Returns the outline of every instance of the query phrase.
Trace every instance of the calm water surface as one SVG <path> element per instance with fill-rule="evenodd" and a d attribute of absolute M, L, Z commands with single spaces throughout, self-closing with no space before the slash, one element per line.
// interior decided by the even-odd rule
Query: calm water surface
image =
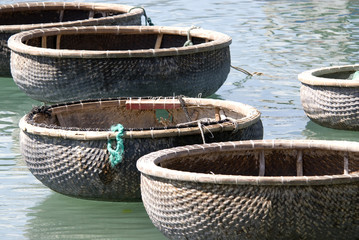
<path fill-rule="evenodd" d="M 298 1 L 294 0 L 262 1 L 251 0 L 235 1 L 174 0 L 132 1 L 121 1 L 113 0 L 108 2 L 125 4 L 145 7 L 147 13 L 156 25 L 177 26 L 189 27 L 193 25 L 225 33 L 233 38 L 231 49 L 232 64 L 253 72 L 260 72 L 264 75 L 250 78 L 242 73 L 232 69 L 226 82 L 213 97 L 247 103 L 258 108 L 262 113 L 265 139 L 335 139 L 359 141 L 359 132 L 333 130 L 316 125 L 305 116 L 301 106 L 299 94 L 300 84 L 297 80 L 297 74 L 305 70 L 325 66 L 351 64 L 358 63 L 359 49 L 359 0 L 333 0 L 329 2 L 324 0 L 314 0 Z M 116 203 L 81 200 L 68 197 L 55 193 L 45 187 L 31 175 L 20 155 L 18 139 L 18 120 L 34 106 L 40 103 L 30 99 L 17 88 L 11 78 L 2 78 L 0 84 L 0 239 L 164 239 L 160 232 L 153 227 L 141 203 Z M 0 4 L 16 1 L 0 0 Z"/>

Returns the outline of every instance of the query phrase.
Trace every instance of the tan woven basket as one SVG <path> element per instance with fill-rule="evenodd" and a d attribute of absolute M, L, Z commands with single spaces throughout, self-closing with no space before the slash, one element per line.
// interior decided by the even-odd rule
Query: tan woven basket
<path fill-rule="evenodd" d="M 63 102 L 96 98 L 159 96 L 165 96 L 182 95 L 196 97 L 200 94 L 207 96 L 213 94 L 225 81 L 230 69 L 230 59 L 229 46 L 231 42 L 231 38 L 224 34 L 206 30 L 174 27 L 157 27 L 143 26 L 121 27 L 82 27 L 60 28 L 23 32 L 11 37 L 8 45 L 12 49 L 11 67 L 13 78 L 17 85 L 30 97 L 45 102 Z M 193 42 L 192 46 L 184 46 L 188 38 Z"/>
<path fill-rule="evenodd" d="M 260 141 L 227 142 L 171 148 L 152 153 L 140 158 L 137 163 L 137 167 L 141 173 L 141 189 L 143 202 L 149 216 L 156 227 L 169 239 L 358 239 L 359 223 L 359 142 L 343 142 L 292 140 L 269 140 Z"/>
<path fill-rule="evenodd" d="M 12 35 L 21 31 L 36 29 L 40 29 L 52 27 L 71 26 L 102 25 L 141 25 L 141 17 L 143 13 L 143 9 L 132 9 L 132 6 L 128 6 L 116 4 L 65 2 L 23 2 L 25 3 L 7 4 L 0 4 L 0 76 L 10 77 L 10 50 L 7 46 L 8 38 Z"/>
<path fill-rule="evenodd" d="M 302 83 L 301 92 L 300 91 L 301 97 L 302 105 L 305 112 L 310 119 L 320 125 L 327 127 L 346 130 L 359 130 L 359 81 L 349 79 L 354 72 L 359 70 L 359 65 L 347 65 L 345 66 L 337 66 L 315 69 L 301 73 L 298 77 Z"/>
<path fill-rule="evenodd" d="M 130 98 L 128 99 L 118 99 L 80 102 L 68 104 L 54 105 L 50 107 L 37 108 L 21 119 L 20 124 L 21 131 L 20 144 L 22 154 L 32 174 L 45 185 L 57 192 L 75 197 L 110 201 L 133 200 L 140 200 L 140 175 L 136 168 L 135 164 L 138 158 L 150 152 L 170 147 L 207 142 L 247 139 L 263 139 L 263 129 L 259 112 L 253 107 L 240 103 L 219 100 L 190 98 L 142 99 Z M 122 162 L 112 167 L 109 158 L 109 153 L 107 149 L 108 139 L 114 139 L 118 133 L 109 130 L 111 126 L 120 123 L 126 128 L 123 137 L 124 152 Z"/>

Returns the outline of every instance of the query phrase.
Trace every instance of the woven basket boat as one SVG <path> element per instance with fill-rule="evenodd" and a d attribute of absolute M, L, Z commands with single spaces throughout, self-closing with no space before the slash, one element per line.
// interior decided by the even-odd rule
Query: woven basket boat
<path fill-rule="evenodd" d="M 133 26 L 131 27 L 79 27 L 36 30 L 20 33 L 10 38 L 9 45 L 12 51 L 11 68 L 14 81 L 29 96 L 40 101 L 56 103 L 97 98 L 134 97 L 153 96 L 165 96 L 182 95 L 196 97 L 200 94 L 207 96 L 215 92 L 225 81 L 230 69 L 230 57 L 229 46 L 232 38 L 220 33 L 199 29 L 168 27 Z M 183 47 L 188 40 L 192 41 L 193 45 Z"/>
<path fill-rule="evenodd" d="M 303 72 L 298 77 L 302 84 L 300 92 L 303 109 L 309 118 L 316 123 L 326 127 L 345 130 L 359 130 L 359 80 L 351 80 L 350 76 L 359 70 L 359 65 L 347 65 L 343 66 L 335 66 L 316 69 Z"/>
<path fill-rule="evenodd" d="M 359 142 L 304 141 L 274 140 L 272 141 L 248 141 L 205 144 L 180 147 L 163 150 L 145 155 L 138 160 L 137 166 L 141 174 L 141 187 L 143 203 L 149 216 L 156 227 L 169 239 L 358 239 L 359 227 Z"/>
<path fill-rule="evenodd" d="M 102 200 L 116 201 L 140 199 L 140 174 L 136 168 L 136 162 L 139 157 L 156 150 L 189 144 L 220 141 L 246 139 L 263 139 L 263 130 L 260 114 L 255 108 L 244 104 L 228 101 L 208 99 L 188 98 L 142 99 L 130 98 L 128 99 L 119 99 L 92 101 L 85 101 L 74 103 L 53 105 L 49 107 L 37 108 L 22 118 L 19 125 L 21 129 L 20 140 L 21 151 L 30 171 L 37 178 L 45 185 L 56 192 L 75 197 Z M 114 166 L 110 164 L 110 156 L 107 146 L 109 140 L 115 139 L 118 132 L 111 132 L 110 127 L 119 123 L 125 128 L 123 138 L 124 151 L 122 162 Z"/>
<path fill-rule="evenodd" d="M 12 35 L 21 31 L 46 28 L 50 27 L 73 26 L 100 25 L 141 25 L 141 18 L 143 10 L 129 6 L 114 4 L 110 4 L 58 2 L 29 2 L 27 3 L 5 4 L 0 4 L 0 76 L 10 77 L 10 50 L 7 46 L 8 38 Z"/>

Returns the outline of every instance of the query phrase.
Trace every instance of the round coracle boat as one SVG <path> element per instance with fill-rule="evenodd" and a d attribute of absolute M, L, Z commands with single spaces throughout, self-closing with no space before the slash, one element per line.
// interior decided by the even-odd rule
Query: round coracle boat
<path fill-rule="evenodd" d="M 147 212 L 154 225 L 169 239 L 357 239 L 359 230 L 358 218 L 359 214 L 359 143 L 355 142 L 295 140 L 259 140 L 257 141 L 239 141 L 185 146 L 157 151 L 141 157 L 136 164 L 141 174 L 141 185 L 142 199 Z"/>
<path fill-rule="evenodd" d="M 141 25 L 141 17 L 144 13 L 142 9 L 116 4 L 91 3 L 53 2 L 22 2 L 24 3 L 6 4 L 0 4 L 0 76 L 10 77 L 10 50 L 7 46 L 7 42 L 10 36 L 16 33 L 27 30 L 49 28 L 49 27 L 74 26 L 99 25 Z"/>
<path fill-rule="evenodd" d="M 173 97 L 171 98 L 132 98 L 85 101 L 35 108 L 21 119 L 19 124 L 21 129 L 20 140 L 21 152 L 31 173 L 45 185 L 56 192 L 75 197 L 81 198 L 114 201 L 131 200 L 140 200 L 140 174 L 136 168 L 136 162 L 138 158 L 151 152 L 170 147 L 207 142 L 247 139 L 263 139 L 263 130 L 260 114 L 255 108 L 244 104 L 228 101 L 208 99 Z"/>
<path fill-rule="evenodd" d="M 359 78 L 356 78 L 356 72 L 359 71 L 359 65 L 347 65 L 343 66 L 335 66 L 316 69 L 303 72 L 298 77 L 302 84 L 300 92 L 303 109 L 307 115 L 313 122 L 326 127 L 345 130 L 359 130 Z"/>
<path fill-rule="evenodd" d="M 99 27 L 83 27 L 57 28 L 24 32 L 12 36 L 9 41 L 9 46 L 12 50 L 11 67 L 12 75 L 15 82 L 27 95 L 34 99 L 45 102 L 64 102 L 97 98 L 160 96 L 168 96 L 181 95 L 196 97 L 201 94 L 204 98 L 216 92 L 225 81 L 230 70 L 230 55 L 229 46 L 231 42 L 231 38 L 225 34 L 201 29 L 170 27 L 138 26 L 122 27 L 113 27 L 101 26 Z"/>

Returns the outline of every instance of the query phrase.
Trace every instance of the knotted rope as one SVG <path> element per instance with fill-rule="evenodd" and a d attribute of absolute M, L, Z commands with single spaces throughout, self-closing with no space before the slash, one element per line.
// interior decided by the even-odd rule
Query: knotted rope
<path fill-rule="evenodd" d="M 124 128 L 121 124 L 117 124 L 117 125 L 111 127 L 111 131 L 116 132 L 118 132 L 116 136 L 116 141 L 117 141 L 116 145 L 116 149 L 113 149 L 112 146 L 113 139 L 108 139 L 108 141 L 107 148 L 110 154 L 109 160 L 110 158 L 111 167 L 115 167 L 116 165 L 122 161 L 123 154 L 124 150 L 124 146 L 122 137 L 124 134 Z"/>
<path fill-rule="evenodd" d="M 143 10 L 143 14 L 145 18 L 145 24 L 147 27 L 147 23 L 149 26 L 154 26 L 154 25 L 151 20 L 151 18 L 147 17 L 147 15 L 145 9 L 142 7 L 136 6 L 138 7 L 134 7 L 132 8 L 127 12 L 130 12 L 134 9 L 141 9 Z"/>
<path fill-rule="evenodd" d="M 183 47 L 190 46 L 194 45 L 193 44 L 193 42 L 191 40 L 190 31 L 194 29 L 198 29 L 201 27 L 193 26 L 192 27 L 188 29 L 187 34 L 187 40 L 184 44 Z"/>

